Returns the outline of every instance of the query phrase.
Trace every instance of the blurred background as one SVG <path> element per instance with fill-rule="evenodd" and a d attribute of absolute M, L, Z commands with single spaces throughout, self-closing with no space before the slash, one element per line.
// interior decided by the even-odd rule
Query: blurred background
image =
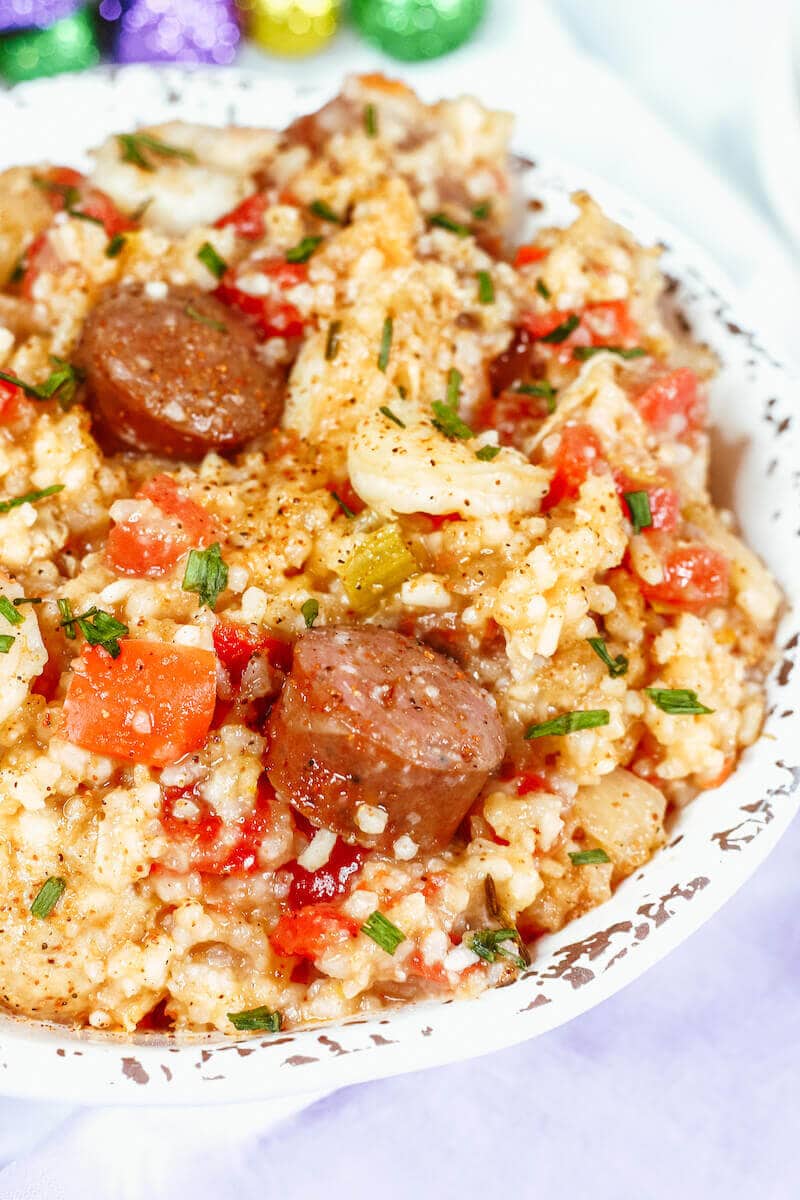
<path fill-rule="evenodd" d="M 525 1197 L 680 1200 L 796 1200 L 800 1193 L 800 1158 L 795 1129 L 800 1100 L 797 1003 L 800 927 L 793 914 L 800 837 L 795 827 L 745 890 L 685 945 L 607 1004 L 537 1041 L 483 1059 L 309 1099 L 309 1108 L 289 1118 L 258 1104 L 214 1112 L 140 1114 L 126 1122 L 122 1155 L 118 1114 L 0 1100 L 0 1198 L 45 1196 L 224 1197 L 305 1200 L 311 1194 L 350 1200 L 479 1195 L 505 1188 Z M 103 63 L 174 62 L 241 68 L 335 89 L 344 72 L 378 68 L 404 77 L 427 96 L 472 90 L 488 102 L 536 115 L 537 143 L 527 153 L 555 155 L 607 178 L 692 236 L 731 279 L 754 323 L 788 361 L 800 359 L 800 0 L 388 0 L 115 0 L 0 0 L 0 88 Z M 0 89 L 0 151 L 5 119 Z"/>

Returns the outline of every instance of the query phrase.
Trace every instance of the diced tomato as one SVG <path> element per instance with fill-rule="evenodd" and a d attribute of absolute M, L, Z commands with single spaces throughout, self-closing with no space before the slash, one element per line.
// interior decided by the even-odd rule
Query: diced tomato
<path fill-rule="evenodd" d="M 32 405 L 26 398 L 21 388 L 4 380 L 0 380 L 0 426 L 13 424 L 25 413 L 32 410 Z"/>
<path fill-rule="evenodd" d="M 48 198 L 54 211 L 62 211 L 66 206 L 66 197 L 60 189 L 73 188 L 77 193 L 77 200 L 71 207 L 77 211 L 102 223 L 106 234 L 110 239 L 118 234 L 135 228 L 135 222 L 121 213 L 107 193 L 91 186 L 81 173 L 66 167 L 50 168 L 45 177 L 57 187 L 47 192 Z"/>
<path fill-rule="evenodd" d="M 270 634 L 254 632 L 247 626 L 218 619 L 212 631 L 213 644 L 219 660 L 237 684 L 244 670 L 252 658 L 259 653 L 266 654 L 272 667 L 285 672 L 291 669 L 293 648 L 292 643 Z"/>
<path fill-rule="evenodd" d="M 110 564 L 118 573 L 138 577 L 158 577 L 170 570 L 188 549 L 208 546 L 214 541 L 216 530 L 213 518 L 207 510 L 193 500 L 179 487 L 171 476 L 159 474 L 147 481 L 137 494 L 137 498 L 149 501 L 158 508 L 164 519 L 150 516 L 145 508 L 139 517 L 135 514 L 111 527 L 107 541 L 106 554 Z"/>
<path fill-rule="evenodd" d="M 555 309 L 544 313 L 532 312 L 523 313 L 520 318 L 520 323 L 523 329 L 535 340 L 539 340 L 547 336 L 567 321 L 572 314 L 568 312 L 562 312 Z M 568 337 L 563 344 L 570 344 Z"/>
<path fill-rule="evenodd" d="M 643 596 L 652 603 L 661 604 L 684 611 L 699 611 L 711 605 L 725 603 L 728 597 L 730 568 L 728 560 L 719 552 L 712 548 L 701 544 L 692 544 L 675 548 L 664 557 L 663 562 L 664 579 L 658 584 L 650 584 L 640 581 L 640 588 Z"/>
<path fill-rule="evenodd" d="M 267 197 L 262 193 L 255 193 L 245 199 L 231 211 L 218 219 L 215 223 L 215 227 L 220 228 L 232 226 L 239 237 L 250 240 L 261 240 L 265 235 L 265 226 L 264 215 L 267 205 Z"/>
<path fill-rule="evenodd" d="M 549 792 L 552 790 L 549 786 L 546 779 L 539 774 L 532 772 L 525 772 L 517 779 L 517 795 L 523 796 L 533 792 L 542 791 Z"/>
<path fill-rule="evenodd" d="M 296 306 L 278 299 L 275 295 L 253 296 L 238 287 L 236 270 L 228 269 L 214 293 L 223 303 L 236 308 L 254 318 L 264 338 L 277 337 L 292 338 L 302 336 L 305 321 Z M 277 289 L 282 290 L 297 286 L 308 278 L 308 270 L 305 264 L 288 263 L 283 259 L 266 259 L 248 265 L 248 271 L 264 273 L 275 281 Z"/>
<path fill-rule="evenodd" d="M 37 279 L 42 272 L 55 272 L 61 266 L 61 261 L 53 248 L 46 230 L 35 237 L 25 252 L 24 261 L 24 272 L 21 284 L 21 291 L 23 296 L 28 299 L 33 299 L 33 290 Z"/>
<path fill-rule="evenodd" d="M 213 718 L 216 693 L 216 660 L 212 653 L 201 648 L 133 639 L 122 639 L 116 660 L 101 646 L 85 646 L 80 657 L 75 661 L 64 705 L 67 739 L 87 750 L 136 763 L 163 766 L 202 746 Z"/>
<path fill-rule="evenodd" d="M 584 424 L 566 425 L 553 460 L 554 474 L 547 494 L 542 501 L 542 511 L 547 511 L 565 499 L 575 498 L 589 474 L 601 471 L 605 465 L 602 446 L 596 434 L 590 426 Z"/>
<path fill-rule="evenodd" d="M 705 402 L 698 389 L 698 381 L 694 372 L 687 368 L 680 368 L 663 375 L 650 384 L 638 397 L 636 403 L 643 418 L 655 431 L 666 432 L 679 439 L 703 427 L 705 423 Z"/>
<path fill-rule="evenodd" d="M 267 777 L 264 773 L 259 780 L 254 808 L 241 823 L 239 837 L 232 849 L 227 852 L 222 859 L 211 859 L 198 865 L 202 872 L 220 875 L 227 875 L 252 872 L 258 869 L 258 851 L 265 835 L 270 827 L 271 809 L 275 795 Z"/>
<path fill-rule="evenodd" d="M 330 493 L 335 495 L 350 511 L 356 515 L 364 511 L 366 505 L 353 487 L 349 479 L 338 481 L 333 481 L 326 484 L 326 488 Z"/>
<path fill-rule="evenodd" d="M 297 912 L 282 915 L 268 938 L 277 953 L 282 956 L 298 956 L 310 959 L 316 959 L 329 949 L 345 943 L 359 933 L 359 924 L 330 904 L 311 904 Z"/>
<path fill-rule="evenodd" d="M 448 982 L 447 973 L 442 962 L 427 963 L 420 950 L 414 950 L 404 962 L 404 969 L 411 975 L 442 986 L 447 986 Z"/>
<path fill-rule="evenodd" d="M 590 304 L 586 306 L 581 314 L 581 327 L 588 331 L 592 345 L 611 345 L 631 348 L 636 345 L 639 339 L 639 331 L 629 312 L 627 302 L 620 300 Z"/>
<path fill-rule="evenodd" d="M 321 868 L 311 872 L 302 867 L 294 860 L 282 868 L 291 874 L 292 880 L 288 896 L 288 903 L 291 908 L 298 909 L 316 903 L 335 900 L 348 894 L 365 859 L 366 851 L 361 847 L 350 845 L 338 837 L 327 861 Z M 312 827 L 310 831 L 313 836 L 317 831 Z"/>
<path fill-rule="evenodd" d="M 198 794 L 196 787 L 169 787 L 164 789 L 160 817 L 162 825 L 169 836 L 178 839 L 190 839 L 198 849 L 205 849 L 217 839 L 222 825 L 222 820 Z M 198 809 L 198 815 L 192 819 L 178 817 L 175 813 L 175 805 L 187 796 Z"/>
<path fill-rule="evenodd" d="M 674 488 L 664 484 L 645 484 L 636 481 L 622 471 L 614 471 L 617 491 L 623 511 L 628 520 L 633 520 L 629 505 L 625 498 L 625 493 L 640 491 L 646 491 L 652 520 L 652 524 L 642 531 L 647 534 L 651 534 L 655 531 L 670 532 L 677 528 L 680 518 L 680 499 Z"/>
<path fill-rule="evenodd" d="M 523 449 L 526 439 L 537 432 L 543 419 L 549 414 L 546 398 L 511 390 L 504 390 L 498 395 L 488 397 L 479 407 L 471 424 L 476 431 L 491 429 L 496 430 L 501 444 Z"/>
<path fill-rule="evenodd" d="M 445 524 L 462 521 L 463 517 L 458 513 L 434 514 L 428 514 L 422 513 L 418 515 L 425 516 L 431 524 L 433 531 L 439 531 Z"/>
<path fill-rule="evenodd" d="M 549 251 L 533 244 L 519 246 L 516 252 L 513 266 L 518 269 L 527 265 L 538 262 L 547 257 Z"/>

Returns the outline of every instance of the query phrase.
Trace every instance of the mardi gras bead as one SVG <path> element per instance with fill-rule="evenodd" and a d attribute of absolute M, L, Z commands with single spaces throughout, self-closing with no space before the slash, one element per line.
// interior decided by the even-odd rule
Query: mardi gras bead
<path fill-rule="evenodd" d="M 117 21 L 113 44 L 113 56 L 119 62 L 188 62 L 225 65 L 233 61 L 240 38 L 240 32 L 234 0 L 103 0 L 100 11 L 104 19 Z"/>
<path fill-rule="evenodd" d="M 339 0 L 240 0 L 247 14 L 249 34 L 260 47 L 276 54 L 294 56 L 309 54 L 323 47 L 336 32 L 340 7 Z"/>
<path fill-rule="evenodd" d="M 82 8 L 65 17 L 46 29 L 31 29 L 0 38 L 0 75 L 12 83 L 88 68 L 96 64 L 100 57 L 93 17 L 89 8 Z"/>
<path fill-rule="evenodd" d="M 404 61 L 417 61 L 437 57 L 455 49 L 466 41 L 478 26 L 485 12 L 486 0 L 351 0 L 352 18 L 362 34 L 388 54 Z"/>

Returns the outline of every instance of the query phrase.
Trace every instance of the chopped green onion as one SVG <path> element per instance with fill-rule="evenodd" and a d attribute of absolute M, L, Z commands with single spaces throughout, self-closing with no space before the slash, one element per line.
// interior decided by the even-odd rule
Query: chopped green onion
<path fill-rule="evenodd" d="M 463 440 L 468 440 L 474 436 L 474 432 L 459 416 L 452 404 L 435 401 L 432 405 L 432 410 L 434 415 L 433 426 L 450 439 L 456 438 Z"/>
<path fill-rule="evenodd" d="M 10 499 L 0 501 L 0 513 L 6 513 L 17 507 L 27 503 L 33 504 L 58 493 L 64 490 L 65 485 L 52 485 L 44 489 L 32 491 Z"/>
<path fill-rule="evenodd" d="M 298 263 L 302 264 L 308 262 L 313 254 L 324 239 L 319 236 L 309 236 L 304 238 L 294 247 L 286 251 L 285 257 L 287 262 L 292 263 Z"/>
<path fill-rule="evenodd" d="M 80 193 L 77 187 L 38 176 L 34 176 L 32 181 L 35 186 L 43 191 L 60 196 L 66 209 L 72 208 L 80 202 Z"/>
<path fill-rule="evenodd" d="M 624 655 L 620 654 L 612 658 L 606 644 L 605 637 L 593 637 L 587 639 L 590 646 L 608 669 L 609 675 L 613 678 L 625 675 L 629 665 L 628 660 Z"/>
<path fill-rule="evenodd" d="M 477 274 L 479 303 L 484 304 L 490 304 L 494 302 L 495 298 L 494 286 L 490 273 L 485 270 L 479 270 Z"/>
<path fill-rule="evenodd" d="M 196 256 L 206 267 L 215 278 L 221 279 L 228 267 L 227 263 L 218 253 L 211 243 L 207 241 L 202 244 Z"/>
<path fill-rule="evenodd" d="M 407 388 L 401 385 L 397 385 L 397 390 L 400 397 L 404 400 L 407 398 Z"/>
<path fill-rule="evenodd" d="M 546 736 L 561 736 L 582 730 L 602 726 L 609 724 L 610 718 L 608 710 L 600 709 L 569 712 L 545 722 L 532 725 L 525 733 L 525 739 L 534 739 Z"/>
<path fill-rule="evenodd" d="M 0 371 L 0 379 L 19 387 L 29 398 L 41 401 L 56 398 L 63 408 L 67 409 L 73 401 L 78 385 L 83 378 L 83 372 L 79 369 L 55 356 L 51 356 L 51 361 L 56 368 L 41 385 L 31 385 L 14 375 Z"/>
<path fill-rule="evenodd" d="M 136 166 L 143 170 L 151 172 L 156 168 L 144 152 L 146 151 L 159 157 L 172 158 L 178 158 L 188 163 L 196 163 L 197 159 L 193 151 L 170 145 L 160 141 L 147 134 L 141 133 L 117 135 L 117 141 L 121 149 L 121 160 Z"/>
<path fill-rule="evenodd" d="M 385 373 L 387 369 L 389 360 L 393 335 L 393 320 L 389 315 L 384 319 L 379 354 L 377 362 L 379 370 Z"/>
<path fill-rule="evenodd" d="M 104 222 L 99 218 L 72 207 L 68 207 L 64 209 L 68 215 L 74 218 L 82 220 L 99 226 L 104 227 Z"/>
<path fill-rule="evenodd" d="M 24 618 L 7 596 L 3 595 L 0 598 L 0 615 L 6 618 L 11 625 L 18 625 L 24 622 Z"/>
<path fill-rule="evenodd" d="M 309 205 L 309 211 L 316 216 L 325 221 L 337 224 L 343 224 L 344 220 L 328 205 L 324 201 L 317 199 Z"/>
<path fill-rule="evenodd" d="M 548 413 L 551 414 L 556 411 L 556 391 L 548 381 L 544 380 L 536 383 L 519 383 L 513 389 L 516 393 L 539 397 L 545 399 Z"/>
<path fill-rule="evenodd" d="M 559 344 L 565 341 L 580 323 L 580 315 L 572 313 L 565 321 L 560 324 L 549 333 L 538 339 L 542 342 L 549 344 Z"/>
<path fill-rule="evenodd" d="M 325 359 L 332 362 L 337 356 L 339 348 L 340 331 L 342 322 L 338 320 L 331 322 L 328 329 L 325 351 Z"/>
<path fill-rule="evenodd" d="M 477 205 L 472 208 L 472 216 L 477 220 L 485 220 L 490 216 L 491 210 L 491 203 L 487 200 Z"/>
<path fill-rule="evenodd" d="M 30 907 L 30 912 L 37 918 L 44 919 L 48 917 L 65 890 L 66 882 L 60 877 L 49 877 L 42 886 Z"/>
<path fill-rule="evenodd" d="M 496 445 L 487 444 L 476 451 L 476 458 L 481 461 L 491 462 L 501 452 L 501 447 Z"/>
<path fill-rule="evenodd" d="M 184 309 L 185 316 L 216 331 L 222 333 L 228 333 L 227 326 L 222 322 L 204 314 L 194 307 L 191 303 L 187 303 Z"/>
<path fill-rule="evenodd" d="M 307 628 L 312 628 L 319 614 L 319 602 L 314 598 L 310 598 L 301 605 L 301 613 L 304 619 Z"/>
<path fill-rule="evenodd" d="M 369 534 L 355 546 L 345 561 L 339 573 L 342 580 L 351 606 L 356 612 L 363 613 L 375 607 L 382 596 L 396 588 L 419 570 L 417 562 L 403 539 L 398 526 L 391 523 Z"/>
<path fill-rule="evenodd" d="M 64 597 L 57 600 L 57 606 L 61 617 L 60 628 L 64 629 L 65 636 L 71 640 L 76 638 L 75 619 L 73 615 L 70 601 Z"/>
<path fill-rule="evenodd" d="M 536 280 L 535 289 L 542 298 L 546 300 L 550 300 L 551 296 L 550 290 L 542 278 Z"/>
<path fill-rule="evenodd" d="M 213 611 L 220 595 L 227 588 L 228 578 L 228 567 L 222 558 L 219 543 L 216 542 L 204 550 L 190 550 L 182 583 L 182 590 L 198 593 L 201 608 L 204 604 Z"/>
<path fill-rule="evenodd" d="M 647 352 L 641 347 L 630 348 L 612 345 L 594 345 L 590 346 L 576 347 L 573 352 L 573 357 L 581 361 L 585 361 L 602 352 L 609 352 L 627 360 L 639 358 L 645 356 Z"/>
<path fill-rule="evenodd" d="M 375 138 L 378 133 L 378 120 L 376 106 L 372 103 L 365 105 L 364 114 L 364 125 L 367 136 Z"/>
<path fill-rule="evenodd" d="M 610 863 L 611 860 L 605 850 L 599 847 L 575 852 L 569 852 L 569 858 L 574 866 L 579 866 Z"/>
<path fill-rule="evenodd" d="M 379 411 L 385 416 L 399 427 L 405 430 L 406 426 L 406 423 L 396 416 L 388 406 L 381 406 Z"/>
<path fill-rule="evenodd" d="M 622 493 L 628 506 L 634 534 L 639 534 L 641 530 L 652 526 L 653 522 L 647 490 L 641 490 Z"/>
<path fill-rule="evenodd" d="M 357 515 L 355 513 L 334 490 L 331 490 L 331 495 L 344 515 L 349 518 L 353 518 Z"/>
<path fill-rule="evenodd" d="M 237 1031 L 264 1031 L 274 1033 L 280 1032 L 282 1025 L 282 1016 L 279 1012 L 271 1010 L 266 1007 L 262 1006 L 250 1010 L 246 1010 L 236 1013 L 227 1013 L 228 1019 Z"/>
<path fill-rule="evenodd" d="M 462 223 L 456 221 L 443 212 L 439 212 L 429 216 L 428 221 L 429 225 L 444 229 L 460 237 L 466 237 L 470 236 L 472 232 L 468 226 Z"/>
<path fill-rule="evenodd" d="M 18 597 L 13 600 L 13 604 L 16 606 L 21 606 L 27 604 L 37 605 L 43 602 L 42 598 L 38 597 Z"/>
<path fill-rule="evenodd" d="M 695 691 L 687 689 L 645 688 L 645 692 L 658 708 L 670 715 L 703 715 L 712 713 L 714 710 L 707 707 L 700 702 Z"/>
<path fill-rule="evenodd" d="M 508 960 L 520 970 L 525 969 L 528 964 L 527 958 L 508 947 L 507 943 L 511 942 L 521 949 L 521 940 L 518 932 L 514 927 L 496 930 L 489 929 L 476 931 L 468 935 L 465 940 L 468 947 L 482 960 L 491 963 L 495 962 L 498 957 Z"/>
<path fill-rule="evenodd" d="M 0 654 L 8 654 L 13 644 L 16 639 L 15 635 L 4 634 L 0 636 Z"/>
<path fill-rule="evenodd" d="M 460 394 L 460 389 L 463 378 L 460 372 L 455 368 L 451 368 L 448 372 L 447 381 L 446 402 L 449 406 L 454 408 L 458 405 Z"/>
<path fill-rule="evenodd" d="M 109 241 L 105 249 L 105 256 L 112 259 L 117 257 L 121 252 L 126 242 L 125 236 L 120 233 L 116 233 Z"/>
<path fill-rule="evenodd" d="M 376 910 L 361 927 L 361 931 L 369 937 L 388 954 L 393 955 L 400 944 L 406 939 L 406 935 L 384 915 L 380 911 Z"/>
<path fill-rule="evenodd" d="M 74 619 L 90 646 L 100 645 L 114 658 L 119 657 L 121 650 L 118 639 L 129 634 L 128 626 L 118 620 L 110 614 L 100 610 L 94 609 Z"/>

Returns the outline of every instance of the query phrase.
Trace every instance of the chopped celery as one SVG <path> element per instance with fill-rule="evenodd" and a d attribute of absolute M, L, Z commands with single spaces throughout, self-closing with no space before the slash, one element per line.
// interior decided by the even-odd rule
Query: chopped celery
<path fill-rule="evenodd" d="M 392 590 L 418 571 L 418 565 L 396 525 L 386 525 L 368 535 L 351 551 L 340 572 L 351 606 L 358 612 L 365 612 L 374 607 L 383 595 Z"/>

